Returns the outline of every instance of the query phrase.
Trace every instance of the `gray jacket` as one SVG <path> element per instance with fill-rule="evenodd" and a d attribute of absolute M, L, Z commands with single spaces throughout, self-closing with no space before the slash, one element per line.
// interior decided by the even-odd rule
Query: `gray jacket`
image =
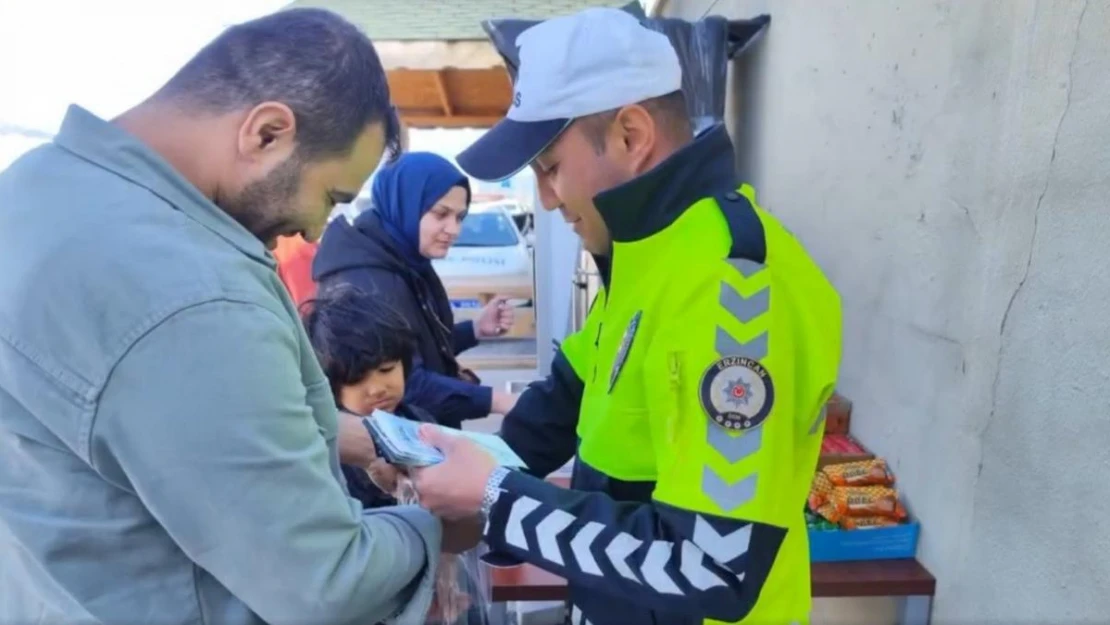
<path fill-rule="evenodd" d="M 337 414 L 331 392 L 265 247 L 136 139 L 79 107 L 72 106 L 55 141 L 20 158 L 0 178 L 0 623 L 208 624 L 227 625 L 421 623 L 429 606 L 440 543 L 440 524 L 416 506 L 365 511 L 346 491 L 336 454 Z"/>

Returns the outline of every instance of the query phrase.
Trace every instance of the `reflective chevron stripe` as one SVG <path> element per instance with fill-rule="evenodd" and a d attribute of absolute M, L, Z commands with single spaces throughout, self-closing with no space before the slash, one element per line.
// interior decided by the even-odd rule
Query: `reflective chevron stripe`
<path fill-rule="evenodd" d="M 768 283 L 758 287 L 755 292 L 745 296 L 728 281 L 722 281 L 720 286 L 719 305 L 741 325 L 749 323 L 768 312 L 770 304 L 770 288 Z M 725 328 L 718 326 L 716 330 L 715 349 L 721 357 L 740 356 L 759 361 L 767 355 L 767 331 L 762 332 L 746 341 L 741 342 L 731 335 Z M 731 259 L 728 263 L 746 279 L 754 277 L 765 269 L 765 265 L 746 259 Z"/>
<path fill-rule="evenodd" d="M 767 343 L 767 333 L 764 331 L 746 342 L 742 343 L 737 340 L 723 328 L 718 325 L 716 332 L 715 350 L 722 356 L 733 356 L 744 357 L 758 361 L 766 357 L 768 348 Z"/>
<path fill-rule="evenodd" d="M 504 535 L 507 543 L 565 568 L 572 577 L 578 572 L 594 576 L 601 583 L 618 579 L 628 580 L 657 595 L 680 597 L 691 591 L 701 591 L 728 586 L 744 579 L 744 568 L 753 525 L 727 525 L 729 531 L 722 532 L 700 515 L 683 516 L 675 540 L 644 540 L 624 531 L 608 532 L 602 523 L 591 521 L 582 522 L 568 511 L 551 508 L 530 497 L 522 496 L 513 501 L 506 517 Z"/>
<path fill-rule="evenodd" d="M 710 426 L 708 430 L 708 444 L 731 463 L 734 464 L 755 453 L 760 449 L 762 442 L 762 429 L 759 428 L 742 433 L 735 434 L 722 428 Z"/>
<path fill-rule="evenodd" d="M 729 264 L 745 278 L 750 278 L 763 269 L 765 265 L 756 261 L 744 258 L 728 259 Z"/>
<path fill-rule="evenodd" d="M 560 565 L 564 564 L 558 542 L 558 535 L 574 521 L 575 517 L 564 511 L 556 509 L 547 515 L 535 528 L 540 554 L 546 559 Z"/>
<path fill-rule="evenodd" d="M 591 521 L 579 530 L 570 544 L 574 557 L 582 571 L 589 574 L 602 576 L 603 574 L 590 550 L 592 544 L 604 527 L 599 523 Z"/>
<path fill-rule="evenodd" d="M 725 535 L 720 533 L 700 515 L 695 518 L 693 533 L 693 543 L 708 556 L 722 565 L 727 566 L 747 553 L 751 541 L 752 526 L 747 524 Z"/>
<path fill-rule="evenodd" d="M 729 483 L 715 473 L 709 466 L 705 466 L 703 472 L 702 487 L 704 492 L 725 512 L 731 512 L 753 499 L 755 495 L 758 478 L 758 474 L 752 474 L 733 483 Z"/>
<path fill-rule="evenodd" d="M 670 560 L 675 545 L 671 542 L 665 541 L 652 541 L 640 569 L 642 577 L 647 584 L 661 594 L 668 594 L 679 595 L 683 594 L 681 590 L 674 582 L 666 572 L 665 569 Z"/>
<path fill-rule="evenodd" d="M 751 323 L 768 313 L 770 304 L 770 284 L 762 284 L 746 296 L 730 282 L 722 281 L 720 286 L 719 305 L 742 326 Z M 754 499 L 759 476 L 755 472 L 729 484 L 706 463 L 703 472 L 702 489 L 723 511 L 731 511 Z M 736 464 L 758 452 L 762 444 L 762 428 L 758 427 L 741 432 L 736 432 L 710 424 L 707 430 L 707 443 L 731 464 Z M 766 329 L 742 343 L 719 324 L 716 329 L 715 348 L 720 357 L 744 357 L 758 362 L 767 356 L 769 334 Z M 765 270 L 765 265 L 748 259 L 730 259 L 728 263 L 746 280 L 753 278 Z"/>
<path fill-rule="evenodd" d="M 644 543 L 623 531 L 615 536 L 605 550 L 605 554 L 616 571 L 623 577 L 635 582 L 640 583 L 640 581 L 626 562 L 627 558 Z"/>
<path fill-rule="evenodd" d="M 769 289 L 764 287 L 749 297 L 745 297 L 729 283 L 722 281 L 719 299 L 719 304 L 734 317 L 743 323 L 748 323 L 767 312 L 769 308 Z"/>
<path fill-rule="evenodd" d="M 581 609 L 572 605 L 571 624 L 574 625 L 592 625 L 590 621 L 585 617 Z"/>
<path fill-rule="evenodd" d="M 690 541 L 682 541 L 680 572 L 696 590 L 704 591 L 716 586 L 726 586 L 725 582 L 702 563 L 703 551 Z"/>
<path fill-rule="evenodd" d="M 508 544 L 512 545 L 524 550 L 529 549 L 523 526 L 523 522 L 525 518 L 540 506 L 540 502 L 530 498 L 522 497 L 513 502 L 505 530 L 505 539 Z"/>

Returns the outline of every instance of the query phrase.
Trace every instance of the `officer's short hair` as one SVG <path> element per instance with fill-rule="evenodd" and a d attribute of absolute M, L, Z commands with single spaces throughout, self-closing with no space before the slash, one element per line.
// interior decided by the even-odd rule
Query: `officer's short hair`
<path fill-rule="evenodd" d="M 335 13 L 322 9 L 302 8 L 284 10 L 230 27 L 202 49 L 161 88 L 156 96 L 193 108 L 218 114 L 255 106 L 268 100 L 286 104 L 296 116 L 298 155 L 306 161 L 349 154 L 358 136 L 372 123 L 383 123 L 387 149 L 391 157 L 400 151 L 400 127 L 390 96 L 385 70 L 371 42 L 357 27 Z"/>
<path fill-rule="evenodd" d="M 684 94 L 679 90 L 664 95 L 639 102 L 652 116 L 662 129 L 674 138 L 683 142 L 688 141 L 693 135 Z M 599 154 L 603 153 L 605 148 L 605 135 L 610 123 L 616 118 L 619 108 L 578 118 L 577 123 L 594 149 Z"/>
<path fill-rule="evenodd" d="M 305 329 L 312 347 L 337 399 L 341 388 L 360 382 L 370 373 L 386 363 L 401 361 L 406 378 L 411 370 L 417 337 L 415 332 L 403 316 L 383 299 L 349 285 L 340 285 L 326 290 L 302 304 L 301 311 Z"/>

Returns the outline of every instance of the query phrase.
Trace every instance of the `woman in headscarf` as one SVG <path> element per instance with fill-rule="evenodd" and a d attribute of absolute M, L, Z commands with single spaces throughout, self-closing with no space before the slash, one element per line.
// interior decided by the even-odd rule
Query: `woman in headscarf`
<path fill-rule="evenodd" d="M 459 428 L 462 421 L 510 411 L 516 396 L 478 384 L 472 373 L 461 369 L 455 357 L 484 339 L 504 333 L 512 324 L 512 312 L 503 298 L 495 298 L 474 321 L 455 323 L 445 289 L 430 260 L 445 256 L 458 235 L 471 199 L 469 180 L 450 161 L 430 152 L 407 153 L 378 172 L 372 186 L 372 205 L 351 223 L 345 218 L 336 218 L 325 231 L 313 262 L 313 278 L 322 292 L 337 284 L 349 284 L 380 297 L 398 309 L 419 334 L 417 354 L 405 391 L 405 401 L 429 410 L 442 425 Z"/>

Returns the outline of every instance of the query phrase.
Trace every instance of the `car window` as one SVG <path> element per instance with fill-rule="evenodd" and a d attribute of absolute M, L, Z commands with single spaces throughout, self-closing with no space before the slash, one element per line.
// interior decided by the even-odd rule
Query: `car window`
<path fill-rule="evenodd" d="M 495 247 L 514 246 L 518 244 L 518 235 L 514 225 L 510 219 L 502 213 L 498 212 L 469 213 L 463 220 L 459 236 L 455 243 L 456 246 L 473 247 Z"/>
<path fill-rule="evenodd" d="M 503 210 L 511 215 L 519 211 L 519 206 L 511 203 L 503 203 L 499 204 L 495 204 L 495 208 Z"/>

